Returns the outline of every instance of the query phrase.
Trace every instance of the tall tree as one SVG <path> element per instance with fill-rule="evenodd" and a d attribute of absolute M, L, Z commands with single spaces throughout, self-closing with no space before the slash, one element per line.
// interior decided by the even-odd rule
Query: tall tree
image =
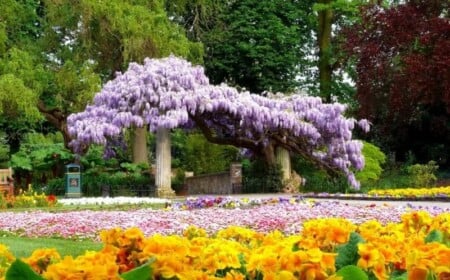
<path fill-rule="evenodd" d="M 347 31 L 346 50 L 357 58 L 357 95 L 360 106 L 359 114 L 369 119 L 374 125 L 374 136 L 389 152 L 395 152 L 400 160 L 404 159 L 408 151 L 413 151 L 419 160 L 442 159 L 444 164 L 446 155 L 450 152 L 448 146 L 450 139 L 450 26 L 448 10 L 448 1 L 442 0 L 431 1 L 416 0 L 390 7 L 368 6 L 362 9 L 362 21 Z"/>
<path fill-rule="evenodd" d="M 96 72 L 101 74 L 103 80 L 112 79 L 117 71 L 125 69 L 130 61 L 142 61 L 144 57 L 162 57 L 173 53 L 197 62 L 201 61 L 202 51 L 202 44 L 189 42 L 184 34 L 184 30 L 169 20 L 164 10 L 163 1 L 110 1 L 108 5 L 94 1 L 75 2 L 68 1 L 48 1 L 51 18 L 55 24 L 60 24 L 65 27 L 65 38 L 69 36 L 75 40 L 78 48 L 78 54 L 86 60 L 92 60 L 96 62 Z M 132 138 L 133 162 L 148 162 L 146 136 L 146 128 L 135 127 Z"/>
<path fill-rule="evenodd" d="M 0 55 L 0 74 L 4 77 L 14 77 L 14 86 L 8 89 L 8 96 L 20 102 L 24 102 L 32 97 L 33 102 L 27 102 L 27 108 L 11 108 L 17 112 L 26 112 L 32 109 L 42 120 L 46 120 L 58 130 L 63 133 L 66 146 L 70 139 L 66 132 L 65 119 L 66 113 L 81 110 L 92 97 L 95 91 L 99 89 L 100 79 L 93 73 L 89 63 L 78 65 L 72 62 L 69 57 L 59 54 L 70 52 L 72 45 L 68 43 L 59 44 L 56 40 L 49 40 L 48 30 L 52 30 L 46 20 L 44 2 L 31 0 L 29 1 L 6 1 L 5 8 L 8 13 L 2 14 L 3 31 L 4 36 L 0 36 L 3 40 L 2 48 L 3 52 Z"/>
<path fill-rule="evenodd" d="M 0 74 L 12 75 L 21 80 L 24 86 L 28 88 L 35 98 L 35 104 L 46 121 L 63 133 L 66 146 L 71 140 L 67 132 L 66 118 L 71 113 L 83 110 L 92 99 L 95 92 L 99 90 L 102 82 L 114 77 L 116 72 L 125 69 L 130 61 L 142 61 L 144 57 L 160 57 L 174 53 L 198 62 L 202 60 L 202 44 L 189 42 L 184 34 L 184 30 L 169 20 L 164 10 L 163 1 L 109 1 L 108 4 L 95 1 L 44 0 L 8 1 L 0 3 L 6 13 L 0 16 L 0 53 L 4 66 L 0 68 Z M 141 143 L 140 150 L 136 155 L 146 155 L 146 133 L 137 128 L 135 143 Z M 27 67 L 15 67 L 25 63 Z M 19 87 L 22 83 L 15 82 Z M 22 94 L 25 98 L 27 92 Z M 15 89 L 17 95 L 19 89 Z"/>
<path fill-rule="evenodd" d="M 297 76 L 304 61 L 307 51 L 304 47 L 310 37 L 310 24 L 308 16 L 312 11 L 312 5 L 307 1 L 302 2 L 294 1 L 245 0 L 228 2 L 227 6 L 223 7 L 211 31 L 204 33 L 201 38 L 205 46 L 205 65 L 208 76 L 216 84 L 223 82 L 244 88 L 255 93 L 260 93 L 266 90 L 276 92 L 292 92 L 298 84 Z"/>
<path fill-rule="evenodd" d="M 316 47 L 317 75 L 312 77 L 317 79 L 311 83 L 319 84 L 317 89 L 312 88 L 324 101 L 329 102 L 339 101 L 353 105 L 354 90 L 347 80 L 354 77 L 349 73 L 351 70 L 351 65 L 345 55 L 340 48 L 340 41 L 344 39 L 340 35 L 340 30 L 359 21 L 359 7 L 375 0 L 317 0 L 312 9 L 317 12 L 317 17 L 313 17 L 316 25 L 315 33 L 317 37 Z"/>
<path fill-rule="evenodd" d="M 36 65 L 36 58 L 34 54 L 39 33 L 38 15 L 36 13 L 36 5 L 31 1 L 20 1 L 6 0 L 0 2 L 0 42 L 0 129 L 6 132 L 10 151 L 14 152 L 18 150 L 23 136 L 26 132 L 36 128 L 36 124 L 43 120 L 37 108 L 39 94 L 42 88 L 42 84 L 45 80 L 45 71 L 43 67 Z"/>

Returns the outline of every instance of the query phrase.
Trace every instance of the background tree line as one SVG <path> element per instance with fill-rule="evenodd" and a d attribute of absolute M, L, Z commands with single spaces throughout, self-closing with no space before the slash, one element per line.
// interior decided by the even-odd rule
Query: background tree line
<path fill-rule="evenodd" d="M 163 57 L 172 53 L 204 66 L 211 81 L 217 84 L 224 82 L 261 94 L 266 90 L 288 94 L 301 90 L 308 94 L 318 95 L 328 102 L 340 101 L 349 105 L 354 116 L 367 118 L 372 124 L 372 132 L 361 137 L 379 147 L 389 157 L 385 169 L 394 170 L 401 164 L 425 164 L 434 159 L 443 171 L 448 168 L 450 126 L 449 119 L 450 105 L 450 27 L 447 0 L 378 1 L 347 0 L 289 1 L 250 0 L 232 1 L 202 0 L 157 0 L 111 1 L 106 5 L 94 0 L 75 1 L 61 0 L 5 0 L 0 5 L 0 65 L 0 125 L 2 145 L 0 151 L 4 166 L 13 165 L 20 180 L 46 183 L 48 179 L 62 176 L 64 164 L 75 159 L 70 151 L 66 120 L 69 114 L 83 110 L 104 83 L 114 77 L 116 72 L 125 70 L 131 61 L 142 62 L 144 57 Z M 179 131 L 173 134 L 174 167 L 199 173 L 211 172 L 226 168 L 229 162 L 243 159 L 234 148 L 214 146 L 204 141 L 200 135 L 186 135 Z M 101 156 L 84 167 L 131 171 L 120 163 L 152 163 L 152 136 L 147 134 L 145 129 L 136 128 L 126 134 L 127 148 L 115 146 L 121 152 L 114 162 L 102 161 Z M 294 158 L 294 165 L 302 175 L 308 173 L 308 163 Z M 313 169 L 309 178 L 310 182 L 322 177 Z M 215 170 L 207 159 L 212 157 L 220 161 Z M 338 185 L 336 179 L 332 179 L 329 188 Z M 316 185 L 325 185 L 325 178 Z"/>

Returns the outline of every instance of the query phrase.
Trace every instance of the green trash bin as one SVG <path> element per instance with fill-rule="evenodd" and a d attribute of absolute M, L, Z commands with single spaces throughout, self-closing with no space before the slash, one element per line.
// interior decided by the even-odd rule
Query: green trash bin
<path fill-rule="evenodd" d="M 66 197 L 70 198 L 71 197 L 81 197 L 81 169 L 80 165 L 76 164 L 67 164 L 65 168 L 65 175 L 66 193 Z"/>

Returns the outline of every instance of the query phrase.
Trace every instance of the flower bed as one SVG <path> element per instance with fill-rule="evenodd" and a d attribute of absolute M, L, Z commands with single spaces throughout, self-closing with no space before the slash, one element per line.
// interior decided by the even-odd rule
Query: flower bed
<path fill-rule="evenodd" d="M 57 200 L 56 196 L 52 195 L 39 194 L 31 192 L 23 192 L 18 195 L 14 196 L 15 195 L 5 195 L 7 196 L 0 195 L 0 209 L 15 208 L 26 208 L 47 207 L 53 207 L 57 205 Z"/>
<path fill-rule="evenodd" d="M 114 205 L 135 204 L 161 204 L 170 203 L 172 200 L 167 199 L 148 197 L 83 197 L 81 198 L 69 198 L 59 199 L 57 203 L 65 206 L 74 205 Z"/>
<path fill-rule="evenodd" d="M 138 227 L 147 235 L 158 233 L 165 235 L 180 234 L 191 225 L 204 228 L 210 235 L 231 225 L 246 227 L 262 232 L 277 230 L 287 234 L 294 234 L 301 230 L 303 222 L 314 218 L 335 217 L 345 218 L 356 224 L 373 219 L 377 220 L 383 224 L 390 222 L 399 222 L 402 214 L 413 211 L 414 207 L 400 206 L 367 204 L 363 205 L 354 205 L 339 201 L 309 201 L 280 198 L 248 200 L 244 199 L 222 198 L 220 203 L 222 207 L 194 208 L 188 208 L 187 204 L 202 207 L 220 201 L 216 198 L 198 198 L 196 202 L 173 204 L 172 208 L 159 210 L 143 208 L 124 211 L 93 211 L 89 210 L 69 211 L 56 211 L 50 212 L 39 210 L 23 212 L 0 212 L 0 230 L 13 234 L 30 237 L 58 237 L 74 239 L 84 238 L 89 239 L 96 239 L 102 229 Z M 434 215 L 450 211 L 450 208 L 430 207 L 424 207 L 423 209 Z"/>
<path fill-rule="evenodd" d="M 450 201 L 450 185 L 445 187 L 421 188 L 409 188 L 387 189 L 377 189 L 369 191 L 367 194 L 352 194 L 332 193 L 334 194 L 326 193 L 302 193 L 298 195 L 298 197 L 309 198 L 328 198 L 363 200 L 391 200 L 410 201 L 414 200 L 421 201 Z"/>
<path fill-rule="evenodd" d="M 392 279 L 394 275 L 400 279 L 447 279 L 450 275 L 450 213 L 445 213 L 432 217 L 425 211 L 403 214 L 400 222 L 383 225 L 374 219 L 358 225 L 345 219 L 333 218 L 313 219 L 304 223 L 303 228 L 298 234 L 285 235 L 278 231 L 263 233 L 246 228 L 231 226 L 209 236 L 205 230 L 190 225 L 181 235 L 163 236 L 159 235 L 145 236 L 139 228 L 129 228 L 125 230 L 118 228 L 102 231 L 101 238 L 105 247 L 100 252 L 89 252 L 76 258 L 66 257 L 62 261 L 57 251 L 44 249 L 35 251 L 29 258 L 14 262 L 10 254 L 4 249 L 0 252 L 3 259 L 0 272 L 9 268 L 10 275 L 27 275 L 27 280 L 41 279 L 37 272 L 47 279 L 150 279 L 195 279 L 344 279 Z"/>
<path fill-rule="evenodd" d="M 438 200 L 450 201 L 450 186 L 445 187 L 423 188 L 405 188 L 397 189 L 375 190 L 368 191 L 368 195 L 375 197 L 388 197 L 400 199 L 415 199 L 428 198 Z"/>

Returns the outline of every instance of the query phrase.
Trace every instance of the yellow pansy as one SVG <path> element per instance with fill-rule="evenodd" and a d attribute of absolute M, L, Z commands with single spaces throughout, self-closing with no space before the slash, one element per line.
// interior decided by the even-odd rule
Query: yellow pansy
<path fill-rule="evenodd" d="M 358 253 L 360 257 L 357 263 L 358 266 L 364 269 L 367 269 L 373 267 L 380 262 L 381 257 L 382 257 L 378 249 L 373 246 L 372 244 L 364 243 L 359 243 L 358 246 Z"/>

